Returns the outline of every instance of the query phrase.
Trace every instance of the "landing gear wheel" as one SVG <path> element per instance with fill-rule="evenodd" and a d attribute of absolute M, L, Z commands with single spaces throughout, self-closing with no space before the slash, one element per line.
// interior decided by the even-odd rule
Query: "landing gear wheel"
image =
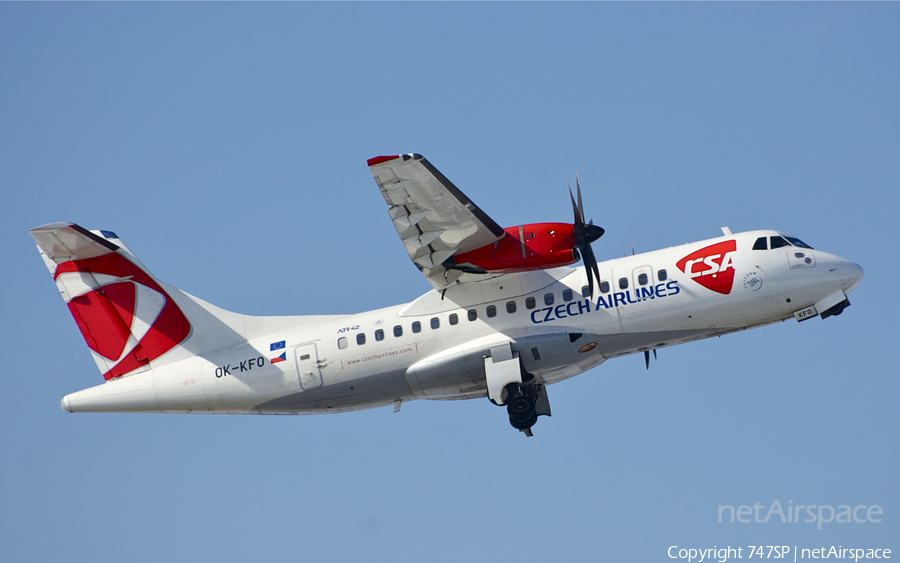
<path fill-rule="evenodd" d="M 511 399 L 507 407 L 507 410 L 511 420 L 514 419 L 521 422 L 531 419 L 534 414 L 535 408 L 534 400 L 530 397 L 519 395 Z"/>
<path fill-rule="evenodd" d="M 527 430 L 536 424 L 538 416 L 536 413 L 532 413 L 530 417 L 524 420 L 517 420 L 511 415 L 509 419 L 512 427 L 518 430 Z"/>

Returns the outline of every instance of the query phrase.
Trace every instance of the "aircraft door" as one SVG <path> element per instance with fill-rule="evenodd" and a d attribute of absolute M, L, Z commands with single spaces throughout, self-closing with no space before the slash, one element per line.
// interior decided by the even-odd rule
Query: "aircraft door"
<path fill-rule="evenodd" d="M 654 289 L 655 281 L 653 270 L 651 266 L 641 266 L 633 270 L 632 275 L 632 280 L 635 297 L 638 300 L 643 300 L 655 297 Z"/>
<path fill-rule="evenodd" d="M 317 354 L 317 346 L 313 343 L 302 345 L 294 348 L 294 354 L 301 387 L 304 391 L 317 388 L 323 385 L 321 370 L 321 366 Z"/>
<path fill-rule="evenodd" d="M 630 277 L 625 271 L 615 273 L 618 277 L 613 281 L 620 305 L 619 312 L 619 318 L 623 333 L 630 334 L 654 329 L 654 309 L 651 305 L 651 301 L 656 299 L 656 286 L 664 290 L 665 286 L 659 282 L 652 267 L 648 265 L 643 265 L 632 269 Z M 633 341 L 628 346 L 634 346 Z"/>

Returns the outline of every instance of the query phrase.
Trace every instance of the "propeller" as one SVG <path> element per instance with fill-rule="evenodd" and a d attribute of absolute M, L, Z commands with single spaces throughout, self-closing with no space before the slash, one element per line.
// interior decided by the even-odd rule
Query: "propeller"
<path fill-rule="evenodd" d="M 601 237 L 605 232 L 603 228 L 593 225 L 592 220 L 587 224 L 585 221 L 580 182 L 576 173 L 577 202 L 572 192 L 570 184 L 568 185 L 575 219 L 574 223 L 575 247 L 583 259 L 587 275 L 590 294 L 593 298 L 594 282 L 594 276 L 599 284 L 600 279 L 598 264 L 590 244 Z"/>

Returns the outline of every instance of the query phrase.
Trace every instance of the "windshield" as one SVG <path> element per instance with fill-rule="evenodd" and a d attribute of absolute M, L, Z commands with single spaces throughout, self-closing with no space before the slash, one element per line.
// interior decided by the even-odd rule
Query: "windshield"
<path fill-rule="evenodd" d="M 814 249 L 802 241 L 798 238 L 789 236 L 785 236 L 786 239 L 795 246 L 803 248 Z"/>

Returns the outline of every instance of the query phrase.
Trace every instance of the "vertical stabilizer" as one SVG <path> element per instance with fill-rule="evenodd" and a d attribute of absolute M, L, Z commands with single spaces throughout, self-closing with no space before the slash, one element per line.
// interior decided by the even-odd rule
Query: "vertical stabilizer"
<path fill-rule="evenodd" d="M 147 370 L 153 362 L 183 342 L 191 333 L 192 325 L 176 302 L 121 243 L 115 234 L 107 231 L 90 231 L 71 223 L 54 223 L 29 230 L 101 372 L 106 380 Z"/>

